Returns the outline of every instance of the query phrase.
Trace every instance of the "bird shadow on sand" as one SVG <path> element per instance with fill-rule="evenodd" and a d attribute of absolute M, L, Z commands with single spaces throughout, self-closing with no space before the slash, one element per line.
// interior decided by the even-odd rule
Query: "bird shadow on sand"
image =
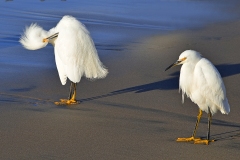
<path fill-rule="evenodd" d="M 238 129 L 230 131 L 217 134 L 212 135 L 212 138 L 213 136 L 215 141 L 229 140 L 240 139 L 240 129 Z"/>
<path fill-rule="evenodd" d="M 238 139 L 236 138 L 240 139 L 240 124 L 238 123 L 231 122 L 220 120 L 215 119 L 212 121 L 212 125 L 216 126 L 229 127 L 234 129 L 234 130 L 226 132 L 216 134 L 212 135 L 214 137 L 215 141 L 222 140 L 227 140 Z M 207 120 L 206 123 L 207 125 Z"/>
<path fill-rule="evenodd" d="M 170 74 L 170 78 L 159 81 L 141 85 L 131 87 L 115 91 L 109 93 L 104 95 L 93 97 L 79 100 L 82 102 L 89 101 L 93 100 L 117 95 L 131 92 L 138 93 L 146 92 L 156 90 L 171 90 L 178 89 L 179 87 L 179 79 L 180 71 L 178 71 Z M 220 73 L 222 77 L 226 77 L 236 75 L 240 73 L 240 64 L 222 64 L 220 65 L 216 65 L 216 67 Z M 169 75 L 166 71 L 166 76 Z"/>
<path fill-rule="evenodd" d="M 178 87 L 179 73 L 180 73 L 179 71 L 171 74 L 171 78 L 155 82 L 131 87 L 115 91 L 109 93 L 104 95 L 92 97 L 91 98 L 81 99 L 80 101 L 82 102 L 94 100 L 107 97 L 113 96 L 126 93 L 132 92 L 139 93 L 146 92 L 154 90 L 170 90 L 177 89 Z"/>

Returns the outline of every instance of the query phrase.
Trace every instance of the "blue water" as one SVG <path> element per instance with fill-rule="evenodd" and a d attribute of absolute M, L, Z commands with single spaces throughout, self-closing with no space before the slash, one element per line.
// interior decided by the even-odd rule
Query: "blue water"
<path fill-rule="evenodd" d="M 200 27 L 204 27 L 208 24 L 229 21 L 239 18 L 240 13 L 236 11 L 235 7 L 239 6 L 238 1 L 234 0 L 152 0 L 69 0 L 17 0 L 0 1 L 0 55 L 2 55 L 1 49 L 17 46 L 21 46 L 18 41 L 21 34 L 26 26 L 32 23 L 37 23 L 47 30 L 48 30 L 56 25 L 63 15 L 70 15 L 74 16 L 87 26 L 96 45 L 98 50 L 119 50 L 118 45 L 124 43 L 133 43 L 142 37 L 184 29 Z M 13 63 L 26 63 L 20 57 L 19 60 L 14 60 L 8 56 L 15 52 L 14 49 L 9 49 L 4 54 L 0 60 L 0 63 L 5 63 L 10 61 Z M 23 50 L 22 52 L 28 52 Z"/>
<path fill-rule="evenodd" d="M 83 1 L 79 0 L 29 0 L 21 1 L 14 0 L 10 1 L 1 1 L 0 4 L 0 39 L 0 43 L 16 43 L 25 26 L 33 22 L 37 22 L 45 28 L 48 29 L 56 25 L 56 24 L 62 16 L 67 14 L 75 16 L 85 24 L 89 29 L 93 37 L 98 43 L 105 42 L 111 42 L 118 39 L 131 37 L 135 35 L 124 34 L 124 29 L 136 30 L 140 30 L 146 34 L 146 32 L 163 32 L 194 27 L 201 27 L 207 24 L 229 20 L 240 17 L 239 15 L 230 11 L 237 5 L 237 1 L 225 1 L 183 0 L 93 0 L 91 1 L 87 0 Z"/>

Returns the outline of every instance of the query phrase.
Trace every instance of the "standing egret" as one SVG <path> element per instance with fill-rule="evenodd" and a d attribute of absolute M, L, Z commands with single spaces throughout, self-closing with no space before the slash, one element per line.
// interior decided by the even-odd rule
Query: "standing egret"
<path fill-rule="evenodd" d="M 76 83 L 80 82 L 82 75 L 89 79 L 97 79 L 106 77 L 108 71 L 103 65 L 99 59 L 94 43 L 90 36 L 88 31 L 84 25 L 75 18 L 71 16 L 65 15 L 59 22 L 56 27 L 53 28 L 48 31 L 46 31 L 42 28 L 36 24 L 32 24 L 28 27 L 26 29 L 24 33 L 20 39 L 20 42 L 26 49 L 33 50 L 39 49 L 45 47 L 49 42 L 54 46 L 55 58 L 57 68 L 61 83 L 65 85 L 68 78 L 71 82 L 69 97 L 68 99 L 60 99 L 60 102 L 55 102 L 55 104 L 77 104 L 76 97 Z"/>
<path fill-rule="evenodd" d="M 226 95 L 226 90 L 222 79 L 218 71 L 212 63 L 207 59 L 202 57 L 198 52 L 191 50 L 186 50 L 180 55 L 178 60 L 174 63 L 168 67 L 167 67 L 165 71 L 176 65 L 182 65 L 180 73 L 179 90 L 182 90 L 182 102 L 184 102 L 184 94 L 186 94 L 194 103 L 198 105 L 199 109 L 199 113 L 197 117 L 195 128 L 191 137 L 189 138 L 178 138 L 177 141 L 194 141 L 194 143 L 198 143 L 207 144 L 215 140 L 210 140 L 210 128 L 212 116 L 214 114 L 219 110 L 220 110 L 222 114 L 228 114 L 230 111 L 230 107 Z M 208 112 L 208 128 L 207 139 L 205 140 L 199 138 L 195 138 L 196 132 L 200 119 L 202 115 L 202 111 Z"/>

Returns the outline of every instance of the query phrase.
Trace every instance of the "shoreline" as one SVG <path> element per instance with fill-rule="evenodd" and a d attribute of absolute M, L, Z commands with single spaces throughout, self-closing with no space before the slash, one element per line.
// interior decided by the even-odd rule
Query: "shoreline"
<path fill-rule="evenodd" d="M 83 78 L 77 88 L 77 99 L 83 103 L 73 106 L 56 106 L 51 102 L 68 96 L 69 83 L 62 87 L 55 68 L 35 67 L 25 71 L 20 65 L 17 69 L 23 71 L 16 75 L 14 73 L 7 75 L 3 78 L 0 99 L 0 135 L 1 139 L 0 154 L 0 159 L 113 159 L 194 159 L 198 158 L 203 159 L 237 159 L 240 155 L 238 151 L 240 144 L 239 138 L 240 130 L 239 114 L 240 110 L 238 106 L 240 90 L 237 86 L 240 78 L 239 50 L 240 34 L 240 21 L 223 24 L 213 24 L 202 29 L 181 31 L 165 35 L 158 35 L 139 39 L 138 43 L 132 43 L 128 45 L 124 45 L 122 50 L 105 50 L 99 51 L 109 56 L 101 56 L 100 59 L 109 70 L 109 74 L 105 79 L 92 82 Z M 223 77 L 231 110 L 230 115 L 223 115 L 219 112 L 213 116 L 211 136 L 217 141 L 208 146 L 202 145 L 194 145 L 190 143 L 179 143 L 175 141 L 177 137 L 190 136 L 193 129 L 198 111 L 198 107 L 185 97 L 185 103 L 181 105 L 181 95 L 178 91 L 178 81 L 180 67 L 175 67 L 165 73 L 164 69 L 177 60 L 179 55 L 186 49 L 193 49 L 199 51 L 217 67 Z M 207 115 L 204 113 L 196 136 L 205 137 L 207 129 Z M 46 61 L 48 56 L 43 56 L 42 61 Z M 13 49 L 18 53 L 20 46 Z M 33 59 L 36 52 L 31 55 Z M 6 94 L 15 96 L 7 96 L 2 93 Z M 54 64 L 54 59 L 50 60 Z M 24 98 L 24 96 L 33 98 Z M 46 101 L 35 100 L 41 99 Z"/>

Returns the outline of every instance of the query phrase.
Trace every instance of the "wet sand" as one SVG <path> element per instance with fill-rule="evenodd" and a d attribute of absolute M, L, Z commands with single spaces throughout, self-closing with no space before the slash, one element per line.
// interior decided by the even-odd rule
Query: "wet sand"
<path fill-rule="evenodd" d="M 1 64 L 1 86 L 0 99 L 1 103 L 0 112 L 0 159 L 126 159 L 218 159 L 238 159 L 240 155 L 239 149 L 240 145 L 239 97 L 240 93 L 239 87 L 240 73 L 239 55 L 240 45 L 240 21 L 223 24 L 216 24 L 200 29 L 181 31 L 163 35 L 157 35 L 141 39 L 129 45 L 118 46 L 110 50 L 99 49 L 99 55 L 108 54 L 108 56 L 100 56 L 103 64 L 107 66 L 110 73 L 105 79 L 92 82 L 83 78 L 77 87 L 77 98 L 82 104 L 71 106 L 57 106 L 52 103 L 58 99 L 67 97 L 69 84 L 62 86 L 58 77 L 53 55 L 49 58 L 49 54 L 54 50 L 49 46 L 49 53 L 45 53 L 40 50 L 35 52 L 26 51 L 19 46 L 2 49 L 1 52 L 5 54 L 14 50 L 18 56 L 27 53 L 30 60 L 35 58 L 42 63 L 46 63 L 45 68 L 37 64 L 29 66 L 18 64 L 18 66 Z M 231 109 L 230 115 L 223 115 L 219 112 L 213 116 L 211 137 L 217 141 L 207 145 L 195 145 L 191 143 L 179 143 L 175 141 L 177 137 L 184 137 L 191 136 L 198 111 L 198 107 L 186 98 L 185 103 L 181 105 L 181 95 L 178 91 L 178 81 L 180 67 L 175 67 L 164 73 L 165 68 L 177 60 L 180 53 L 187 49 L 193 49 L 201 52 L 203 56 L 209 59 L 219 70 L 224 80 Z M 207 114 L 204 113 L 197 133 L 198 137 L 205 137 L 207 132 Z"/>

